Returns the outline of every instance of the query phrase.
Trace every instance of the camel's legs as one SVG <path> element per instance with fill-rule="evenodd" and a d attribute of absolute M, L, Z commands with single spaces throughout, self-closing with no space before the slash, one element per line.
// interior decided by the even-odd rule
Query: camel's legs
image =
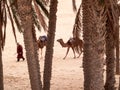
<path fill-rule="evenodd" d="M 76 58 L 75 51 L 73 47 L 72 48 L 74 54 L 74 58 Z"/>
<path fill-rule="evenodd" d="M 82 53 L 81 51 L 79 55 L 77 58 L 79 58 Z"/>
<path fill-rule="evenodd" d="M 80 51 L 79 55 L 78 58 L 79 58 L 83 51 L 82 52 L 82 48 L 80 48 L 81 53 Z"/>
<path fill-rule="evenodd" d="M 70 47 L 68 47 L 67 50 L 65 57 L 62 59 L 65 59 L 68 54 Z"/>

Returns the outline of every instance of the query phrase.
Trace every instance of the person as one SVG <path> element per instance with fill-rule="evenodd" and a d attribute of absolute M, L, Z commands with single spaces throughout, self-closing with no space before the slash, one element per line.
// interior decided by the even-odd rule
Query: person
<path fill-rule="evenodd" d="M 73 41 L 74 43 L 74 38 L 70 37 L 68 41 L 67 40 L 67 44 L 72 45 Z"/>
<path fill-rule="evenodd" d="M 22 58 L 24 62 L 25 58 L 23 56 L 23 49 L 22 44 L 21 46 L 18 42 L 17 45 L 17 59 L 18 63 L 21 58 Z"/>
<path fill-rule="evenodd" d="M 43 42 L 47 41 L 47 36 L 43 35 L 44 36 L 40 36 L 39 39 L 42 43 Z"/>

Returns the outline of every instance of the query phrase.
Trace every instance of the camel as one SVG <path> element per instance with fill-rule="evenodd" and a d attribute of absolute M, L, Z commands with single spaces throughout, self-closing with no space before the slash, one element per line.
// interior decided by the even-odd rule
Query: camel
<path fill-rule="evenodd" d="M 59 39 L 57 40 L 60 44 L 62 47 L 67 47 L 67 51 L 65 57 L 63 58 L 64 60 L 67 56 L 70 48 L 72 48 L 74 56 L 74 58 L 76 58 L 76 54 L 74 53 L 78 53 L 79 54 L 78 58 L 79 58 L 82 52 L 83 46 L 83 41 L 81 39 L 77 38 L 70 38 L 65 44 L 63 40 L 64 39 Z"/>
<path fill-rule="evenodd" d="M 38 40 L 37 39 L 38 48 L 41 49 L 41 59 L 42 57 L 42 49 L 46 46 L 47 42 L 47 37 L 45 36 L 40 36 Z"/>

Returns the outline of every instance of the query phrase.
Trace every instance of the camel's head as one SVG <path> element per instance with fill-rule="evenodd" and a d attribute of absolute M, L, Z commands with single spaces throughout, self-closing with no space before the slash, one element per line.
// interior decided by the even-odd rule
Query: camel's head
<path fill-rule="evenodd" d="M 58 42 L 61 42 L 63 40 L 61 39 L 57 39 Z"/>

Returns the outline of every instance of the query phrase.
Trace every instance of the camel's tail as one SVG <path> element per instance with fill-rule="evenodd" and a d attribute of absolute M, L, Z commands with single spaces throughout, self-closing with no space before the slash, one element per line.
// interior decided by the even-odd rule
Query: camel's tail
<path fill-rule="evenodd" d="M 78 45 L 74 48 L 76 53 L 80 54 L 81 53 L 83 52 L 83 42 L 84 41 L 80 40 L 80 44 Z"/>

